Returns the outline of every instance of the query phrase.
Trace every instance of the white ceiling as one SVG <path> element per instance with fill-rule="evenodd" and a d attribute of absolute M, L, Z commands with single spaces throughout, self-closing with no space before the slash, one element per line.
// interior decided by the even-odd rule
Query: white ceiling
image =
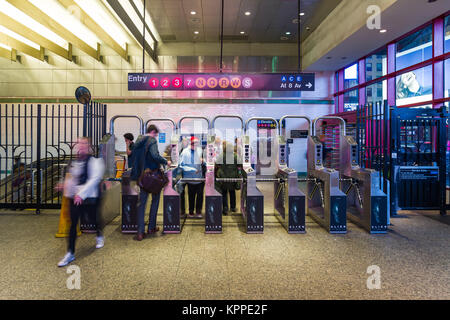
<path fill-rule="evenodd" d="M 261 42 L 297 42 L 297 25 L 291 21 L 297 17 L 298 0 L 225 0 L 224 11 L 224 36 L 235 36 L 235 41 Z M 219 42 L 221 19 L 221 0 L 145 0 L 154 24 L 163 41 L 190 42 Z M 301 17 L 302 38 L 308 36 L 320 23 L 342 0 L 301 0 L 301 11 L 305 12 L 305 16 Z M 251 12 L 250 17 L 243 14 L 247 11 Z M 196 11 L 197 15 L 191 15 L 190 11 Z M 287 40 L 281 40 L 281 36 L 286 36 Z M 310 27 L 310 31 L 305 31 L 306 27 Z M 194 31 L 199 31 L 198 35 L 194 35 Z M 286 35 L 285 32 L 291 32 L 291 35 Z M 242 30 L 245 34 L 241 35 Z"/>

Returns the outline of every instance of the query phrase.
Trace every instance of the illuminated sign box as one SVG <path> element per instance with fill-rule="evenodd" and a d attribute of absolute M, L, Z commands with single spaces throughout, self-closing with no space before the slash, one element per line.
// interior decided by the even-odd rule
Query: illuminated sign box
<path fill-rule="evenodd" d="M 220 73 L 216 74 L 210 73 L 206 74 L 180 73 L 128 73 L 128 91 L 151 91 L 158 90 L 162 91 L 169 90 L 217 90 L 254 91 L 315 91 L 315 73 L 277 73 L 255 74 L 242 74 Z"/>

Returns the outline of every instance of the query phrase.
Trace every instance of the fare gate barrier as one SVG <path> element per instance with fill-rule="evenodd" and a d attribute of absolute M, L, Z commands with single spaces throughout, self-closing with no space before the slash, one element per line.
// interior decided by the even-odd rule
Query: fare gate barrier
<path fill-rule="evenodd" d="M 140 117 L 133 115 L 118 115 L 111 118 L 110 123 L 110 132 L 104 136 L 100 144 L 100 154 L 105 162 L 105 177 L 110 188 L 104 195 L 103 203 L 107 204 L 108 208 L 106 211 L 112 216 L 122 215 L 121 224 L 121 229 L 122 233 L 137 233 L 137 218 L 138 196 L 138 191 L 131 181 L 130 176 L 131 170 L 123 171 L 119 179 L 118 177 L 115 144 L 114 124 L 117 119 L 122 118 L 135 118 L 139 121 L 140 135 L 137 140 L 142 138 L 145 130 L 143 121 Z M 91 224 L 83 229 L 82 225 L 80 225 L 82 231 L 89 232 L 95 231 L 95 224 Z"/>
<path fill-rule="evenodd" d="M 222 233 L 222 196 L 215 188 L 215 177 L 214 166 L 215 168 L 214 158 L 215 154 L 214 149 L 214 145 L 215 137 L 211 135 L 210 136 L 211 126 L 209 119 L 202 117 L 197 117 L 187 116 L 181 118 L 178 123 L 178 128 L 180 135 L 182 122 L 186 119 L 198 119 L 206 121 L 208 125 L 208 133 L 206 151 L 206 169 L 205 178 L 191 179 L 182 178 L 179 182 L 204 182 L 205 184 L 204 190 L 205 198 L 205 233 Z"/>
<path fill-rule="evenodd" d="M 339 168 L 341 185 L 341 190 L 347 195 L 347 216 L 351 221 L 367 230 L 370 233 L 387 233 L 388 223 L 387 196 L 381 189 L 380 182 L 380 173 L 372 169 L 361 168 L 358 164 L 358 145 L 353 137 L 344 135 L 341 139 L 340 150 Z"/>
<path fill-rule="evenodd" d="M 278 171 L 277 176 L 280 180 L 274 182 L 275 186 L 274 205 L 276 217 L 289 233 L 305 233 L 306 229 L 305 216 L 306 212 L 305 208 L 306 198 L 305 194 L 300 189 L 298 183 L 300 181 L 306 181 L 306 179 L 299 179 L 296 171 L 287 167 L 287 159 L 288 155 L 287 148 L 287 143 L 285 131 L 281 132 L 283 121 L 288 118 L 303 119 L 307 121 L 309 132 L 311 132 L 311 121 L 308 117 L 302 116 L 296 116 L 286 115 L 280 119 L 279 126 L 279 133 L 278 140 L 279 144 L 278 165 Z"/>
<path fill-rule="evenodd" d="M 248 126 L 250 122 L 259 120 L 270 121 L 276 124 L 275 129 L 278 129 L 278 123 L 276 119 L 269 117 L 252 117 L 246 121 L 244 129 L 244 135 L 242 140 L 243 146 L 243 182 L 241 190 L 241 212 L 243 216 L 247 233 L 263 233 L 264 229 L 264 197 L 260 190 L 256 187 L 256 182 L 273 182 L 280 180 L 277 178 L 257 178 L 256 171 L 251 167 L 252 151 L 250 145 L 250 138 L 247 134 L 248 130 Z"/>
<path fill-rule="evenodd" d="M 346 212 L 346 196 L 340 189 L 340 179 L 339 172 L 334 169 L 324 167 L 323 162 L 323 156 L 322 143 L 316 133 L 318 120 L 331 119 L 340 121 L 340 131 L 341 139 L 346 136 L 345 126 L 345 122 L 341 117 L 319 117 L 314 120 L 312 130 L 312 135 L 308 138 L 307 161 L 308 165 L 307 200 L 307 214 L 320 225 L 331 233 L 347 233 Z"/>
<path fill-rule="evenodd" d="M 150 119 L 146 121 L 145 126 L 146 128 L 150 122 L 169 122 L 172 126 L 170 149 L 170 158 L 172 163 L 170 167 L 165 170 L 165 173 L 169 181 L 163 190 L 163 233 L 168 234 L 176 234 L 181 233 L 183 222 L 181 216 L 180 194 L 174 189 L 174 173 L 179 161 L 179 154 L 178 150 L 179 136 L 177 133 L 177 127 L 175 123 L 172 119 L 164 118 L 159 119 Z"/>

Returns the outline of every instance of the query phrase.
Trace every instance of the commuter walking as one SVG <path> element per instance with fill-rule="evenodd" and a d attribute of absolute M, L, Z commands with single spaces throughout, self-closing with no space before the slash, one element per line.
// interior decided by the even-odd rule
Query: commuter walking
<path fill-rule="evenodd" d="M 70 199 L 70 210 L 71 224 L 69 234 L 68 251 L 64 257 L 58 264 L 59 268 L 65 266 L 75 259 L 75 244 L 77 236 L 77 227 L 81 214 L 95 215 L 96 219 L 97 234 L 96 241 L 96 249 L 104 247 L 103 224 L 100 211 L 101 195 L 100 184 L 105 170 L 105 166 L 102 159 L 93 157 L 90 152 L 91 146 L 88 138 L 83 137 L 78 139 L 75 148 L 77 155 L 76 159 L 72 161 L 68 169 L 69 177 L 63 184 L 58 184 L 57 189 L 60 190 L 64 189 L 64 196 Z"/>
<path fill-rule="evenodd" d="M 216 163 L 216 178 L 241 178 L 241 169 L 238 163 L 237 153 L 234 146 L 231 143 L 223 142 L 222 153 L 218 157 Z M 216 187 L 222 195 L 223 207 L 222 211 L 223 215 L 227 215 L 230 207 L 232 212 L 236 212 L 236 190 L 240 190 L 240 182 L 222 182 L 218 181 L 220 182 L 216 182 Z M 228 194 L 230 198 L 230 206 L 228 206 Z"/>
<path fill-rule="evenodd" d="M 203 163 L 202 150 L 199 144 L 199 139 L 192 136 L 190 148 L 185 148 L 181 154 L 180 161 L 180 167 L 183 173 L 183 178 L 191 178 L 195 179 L 199 178 L 203 178 Z M 196 216 L 200 218 L 203 204 L 203 192 L 205 183 L 202 181 L 193 181 L 187 183 L 188 187 L 189 209 L 189 214 L 192 218 L 194 215 L 194 208 Z"/>
<path fill-rule="evenodd" d="M 163 158 L 159 153 L 157 141 L 159 130 L 155 125 L 149 125 L 147 129 L 147 135 L 135 142 L 133 153 L 133 157 L 135 157 L 135 164 L 132 169 L 131 176 L 131 180 L 136 181 L 140 178 L 144 171 L 148 169 L 152 171 L 156 170 L 160 170 L 161 165 L 170 165 L 170 162 Z M 146 237 L 145 232 L 145 210 L 149 194 L 142 187 L 139 194 L 138 217 L 138 232 L 134 239 L 138 241 L 142 241 Z M 147 234 L 153 234 L 159 231 L 159 228 L 156 223 L 160 197 L 160 192 L 156 194 L 153 192 L 152 197 Z"/>

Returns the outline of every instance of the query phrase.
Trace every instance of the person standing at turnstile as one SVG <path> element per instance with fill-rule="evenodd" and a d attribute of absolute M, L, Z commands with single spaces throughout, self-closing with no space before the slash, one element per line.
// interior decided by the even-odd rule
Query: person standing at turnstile
<path fill-rule="evenodd" d="M 69 233 L 68 251 L 64 257 L 58 264 L 59 268 L 65 266 L 75 259 L 75 245 L 77 234 L 77 227 L 81 214 L 90 214 L 95 215 L 96 219 L 97 236 L 96 241 L 96 248 L 100 248 L 104 246 L 104 239 L 102 231 L 102 225 L 100 209 L 100 184 L 105 170 L 105 166 L 102 159 L 93 157 L 90 153 L 90 144 L 88 138 L 79 138 L 76 145 L 77 155 L 77 159 L 71 162 L 69 169 L 70 178 L 66 179 L 65 184 L 58 184 L 57 189 L 60 190 L 64 189 L 64 196 L 70 199 L 70 209 L 71 225 Z"/>
<path fill-rule="evenodd" d="M 159 131 L 155 125 L 149 125 L 147 129 L 147 134 L 144 138 L 137 141 L 134 146 L 133 155 L 135 158 L 135 164 L 132 169 L 131 176 L 131 180 L 137 181 L 145 169 L 158 170 L 162 164 L 164 165 L 171 164 L 159 154 L 157 138 Z M 145 224 L 144 219 L 146 206 L 149 194 L 141 188 L 139 196 L 138 217 L 138 232 L 134 239 L 141 242 L 145 237 Z M 152 235 L 160 230 L 156 225 L 157 214 L 160 198 L 160 193 L 156 194 L 152 194 L 152 199 L 149 217 L 149 221 L 147 233 Z"/>
<path fill-rule="evenodd" d="M 238 163 L 237 153 L 234 146 L 230 143 L 225 142 L 224 140 L 223 144 L 222 151 L 216 159 L 216 178 L 241 178 L 240 169 Z M 216 182 L 216 187 L 222 195 L 223 206 L 222 211 L 223 216 L 228 214 L 228 209 L 230 208 L 232 212 L 236 212 L 236 190 L 240 190 L 240 182 Z M 230 198 L 230 206 L 228 206 L 228 193 Z"/>
<path fill-rule="evenodd" d="M 127 162 L 128 168 L 129 168 L 133 167 L 134 163 L 133 156 L 132 152 L 134 147 L 134 137 L 132 133 L 128 133 L 124 134 L 124 139 L 126 144 Z"/>
<path fill-rule="evenodd" d="M 183 172 L 183 178 L 194 179 L 203 178 L 203 163 L 202 150 L 199 144 L 199 139 L 195 137 L 191 137 L 191 143 L 190 148 L 185 148 L 181 154 L 180 161 L 180 167 Z M 194 216 L 194 207 L 197 217 L 201 217 L 201 212 L 203 204 L 203 192 L 205 183 L 201 181 L 192 181 L 187 183 L 188 187 L 189 207 L 189 214 L 191 217 Z"/>

